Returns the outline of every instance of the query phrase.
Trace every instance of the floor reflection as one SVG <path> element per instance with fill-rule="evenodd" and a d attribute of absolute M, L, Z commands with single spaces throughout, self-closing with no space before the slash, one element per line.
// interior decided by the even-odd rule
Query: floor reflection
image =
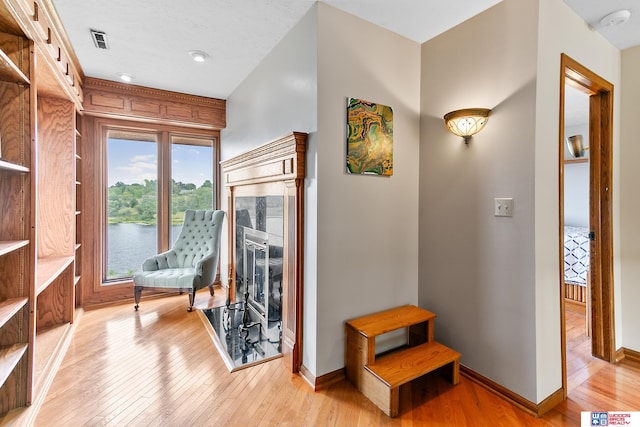
<path fill-rule="evenodd" d="M 216 336 L 216 344 L 222 355 L 228 368 L 232 372 L 239 369 L 257 364 L 281 356 L 281 320 L 269 320 L 266 324 L 260 321 L 259 317 L 254 314 L 252 310 L 245 311 L 243 301 L 235 304 L 201 310 L 212 326 Z"/>

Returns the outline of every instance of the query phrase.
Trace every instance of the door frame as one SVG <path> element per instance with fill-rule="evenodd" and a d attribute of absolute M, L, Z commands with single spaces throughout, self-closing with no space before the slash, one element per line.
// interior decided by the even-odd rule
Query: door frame
<path fill-rule="evenodd" d="M 564 290 L 564 121 L 565 83 L 589 94 L 589 198 L 589 227 L 593 237 L 590 243 L 590 284 L 592 355 L 609 362 L 615 362 L 616 357 L 615 342 L 614 307 L 613 256 L 613 208 L 612 185 L 613 153 L 612 147 L 613 105 L 613 85 L 565 54 L 562 54 L 560 76 L 559 173 L 560 201 L 559 208 L 561 320 L 562 384 L 565 399 L 567 394 L 566 361 L 566 329 Z"/>

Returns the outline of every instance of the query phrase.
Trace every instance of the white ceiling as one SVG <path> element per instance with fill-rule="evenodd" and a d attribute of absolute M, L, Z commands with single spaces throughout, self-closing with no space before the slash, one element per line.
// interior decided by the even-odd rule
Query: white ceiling
<path fill-rule="evenodd" d="M 126 73 L 135 76 L 134 84 L 186 93 L 225 99 L 314 4 L 315 0 L 202 0 L 53 0 L 86 75 L 109 80 L 118 80 L 118 73 Z M 358 16 L 419 42 L 423 42 L 486 9 L 502 0 L 323 0 L 328 4 Z M 106 32 L 110 50 L 95 49 L 90 33 L 90 28 Z M 202 50 L 211 56 L 207 62 L 196 65 L 188 55 L 189 50 Z"/>
<path fill-rule="evenodd" d="M 179 92 L 226 99 L 242 81 L 314 4 L 315 0 L 100 0 L 53 0 L 86 76 L 118 81 L 118 73 L 126 73 L 134 76 L 134 84 Z M 328 4 L 381 26 L 415 41 L 421 43 L 437 35 L 500 2 L 499 0 L 321 0 Z M 640 2 L 636 0 L 564 0 L 568 5 L 589 22 L 593 23 L 609 12 L 624 7 L 633 12 L 631 19 L 619 28 L 600 29 L 601 33 L 620 48 L 640 44 Z M 95 49 L 89 29 L 103 31 L 107 34 L 110 50 Z M 200 64 L 193 62 L 187 53 L 191 50 L 202 50 L 210 55 L 208 61 Z"/>
<path fill-rule="evenodd" d="M 620 50 L 640 45 L 640 1 L 636 0 L 564 0 L 565 3 L 580 16 L 594 29 Z M 603 26 L 600 22 L 602 18 L 611 13 L 619 10 L 627 10 L 631 12 L 631 18 L 626 22 L 617 26 Z"/>

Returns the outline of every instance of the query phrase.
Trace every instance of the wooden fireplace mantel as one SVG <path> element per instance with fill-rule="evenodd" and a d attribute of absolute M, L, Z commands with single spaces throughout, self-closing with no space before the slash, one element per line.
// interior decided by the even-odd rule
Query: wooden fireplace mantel
<path fill-rule="evenodd" d="M 230 159 L 221 162 L 224 182 L 227 187 L 234 186 L 255 184 L 278 181 L 283 181 L 299 179 L 305 179 L 305 157 L 307 133 L 293 132 L 287 135 Z"/>
<path fill-rule="evenodd" d="M 293 132 L 280 138 L 267 143 L 254 149 L 222 162 L 223 180 L 228 193 L 229 227 L 229 295 L 235 301 L 236 277 L 236 250 L 238 246 L 236 228 L 236 197 L 257 196 L 283 196 L 284 203 L 283 216 L 283 234 L 282 303 L 281 307 L 282 331 L 282 351 L 285 362 L 294 374 L 298 372 L 302 361 L 302 311 L 303 269 L 304 191 L 306 144 L 307 133 Z"/>

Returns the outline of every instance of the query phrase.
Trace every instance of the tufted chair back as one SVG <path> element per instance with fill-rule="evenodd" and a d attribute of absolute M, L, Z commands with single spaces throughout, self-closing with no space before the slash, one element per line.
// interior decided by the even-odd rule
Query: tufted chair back
<path fill-rule="evenodd" d="M 166 266 L 162 265 L 159 259 L 159 268 L 194 268 L 198 262 L 218 248 L 224 214 L 224 211 L 200 210 L 187 210 L 185 213 L 184 223 L 180 234 L 171 251 L 166 254 Z"/>

